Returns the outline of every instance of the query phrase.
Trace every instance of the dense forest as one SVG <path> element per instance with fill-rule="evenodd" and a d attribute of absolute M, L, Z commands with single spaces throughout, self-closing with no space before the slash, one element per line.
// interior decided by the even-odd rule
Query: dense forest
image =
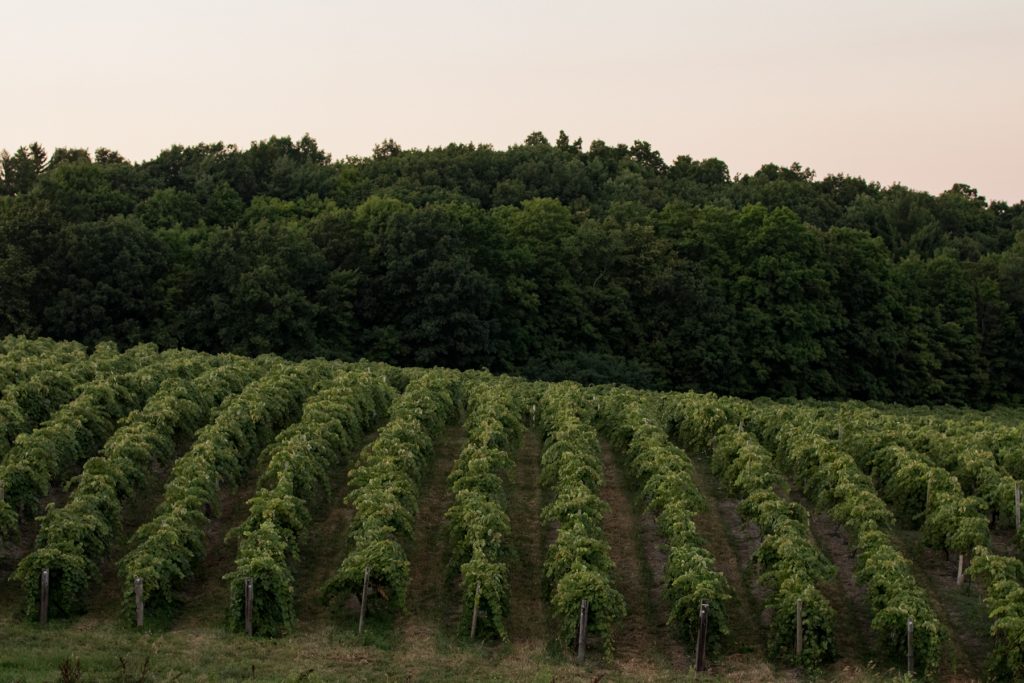
<path fill-rule="evenodd" d="M 24 147 L 0 156 L 0 334 L 43 335 L 92 343 L 106 339 L 250 354 L 277 352 L 293 359 L 318 356 L 513 372 L 536 378 L 626 383 L 646 387 L 712 390 L 742 396 L 787 396 L 984 405 L 1019 400 L 1024 393 L 1024 205 L 988 201 L 960 183 L 938 196 L 838 174 L 821 178 L 802 166 L 765 165 L 754 174 L 733 176 L 723 161 L 682 156 L 669 163 L 646 142 L 611 145 L 536 134 L 502 152 L 484 144 L 407 151 L 388 139 L 368 156 L 333 160 L 311 139 L 270 138 L 243 149 L 218 143 L 171 147 L 149 161 L 130 163 L 113 150 Z"/>

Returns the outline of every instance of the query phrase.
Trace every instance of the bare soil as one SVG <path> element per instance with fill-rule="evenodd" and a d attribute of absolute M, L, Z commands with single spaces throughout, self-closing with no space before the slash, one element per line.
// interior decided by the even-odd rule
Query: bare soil
<path fill-rule="evenodd" d="M 678 670 L 686 670 L 688 662 L 679 643 L 673 639 L 666 623 L 669 611 L 662 589 L 662 579 L 666 562 L 653 519 L 639 511 L 633 502 L 627 477 L 620 467 L 610 445 L 603 441 L 601 447 L 604 481 L 599 495 L 610 505 L 603 519 L 603 531 L 610 545 L 610 553 L 615 566 L 615 585 L 626 600 L 627 614 L 614 633 L 617 664 L 628 670 L 637 664 L 671 666 Z"/>
<path fill-rule="evenodd" d="M 855 580 L 856 555 L 849 535 L 835 520 L 817 508 L 797 488 L 790 488 L 789 498 L 808 510 L 811 533 L 816 544 L 826 557 L 836 568 L 836 574 L 831 580 L 819 586 L 837 614 L 835 628 L 836 648 L 840 661 L 852 658 L 861 661 L 869 661 L 872 653 L 880 651 L 881 647 L 870 628 L 871 614 L 866 591 Z"/>
<path fill-rule="evenodd" d="M 510 640 L 514 642 L 547 641 L 550 636 L 550 624 L 543 597 L 543 566 L 545 547 L 544 525 L 540 521 L 542 502 L 541 486 L 539 481 L 541 441 L 535 429 L 524 432 L 520 447 L 515 455 L 515 462 L 509 489 L 508 511 L 512 530 L 512 540 L 515 556 L 510 573 L 510 601 L 508 625 Z"/>
<path fill-rule="evenodd" d="M 725 652 L 730 655 L 754 654 L 763 659 L 766 649 L 766 637 L 769 616 L 765 610 L 765 590 L 757 583 L 756 570 L 751 558 L 761 542 L 756 526 L 743 520 L 739 514 L 737 501 L 727 496 L 725 490 L 711 472 L 709 461 L 693 456 L 694 480 L 707 503 L 707 509 L 695 516 L 698 532 L 715 559 L 715 568 L 725 576 L 733 593 L 733 598 L 725 607 L 731 636 Z"/>
<path fill-rule="evenodd" d="M 435 442 L 435 454 L 429 465 L 422 487 L 415 523 L 413 538 L 407 550 L 411 568 L 410 584 L 406 602 L 408 614 L 400 620 L 400 631 L 404 642 L 418 648 L 439 636 L 451 634 L 458 623 L 460 600 L 456 592 L 446 580 L 449 546 L 444 515 L 453 501 L 447 478 L 458 455 L 466 443 L 466 434 L 460 426 L 448 426 Z"/>
<path fill-rule="evenodd" d="M 175 621 L 176 625 L 184 628 L 225 623 L 230 596 L 228 583 L 223 577 L 235 569 L 238 545 L 238 536 L 228 537 L 230 532 L 241 525 L 249 515 L 248 502 L 256 492 L 258 482 L 263 470 L 262 460 L 248 469 L 244 478 L 237 487 L 222 489 L 219 504 L 219 513 L 211 519 L 207 527 L 205 544 L 206 554 L 192 578 L 181 589 L 181 609 Z"/>
<path fill-rule="evenodd" d="M 348 493 L 348 474 L 358 458 L 358 454 L 378 438 L 375 430 L 365 436 L 360 447 L 346 459 L 345 463 L 333 472 L 330 491 L 314 512 L 314 519 L 300 546 L 300 560 L 295 569 L 297 631 L 303 632 L 322 627 L 329 622 L 329 610 L 320 598 L 320 590 L 340 565 L 347 553 L 346 540 L 354 510 L 343 502 Z"/>

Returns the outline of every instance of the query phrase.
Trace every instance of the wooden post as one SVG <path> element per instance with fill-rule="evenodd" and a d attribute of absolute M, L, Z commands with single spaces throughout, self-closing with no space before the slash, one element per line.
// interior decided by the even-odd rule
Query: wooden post
<path fill-rule="evenodd" d="M 908 618 L 907 625 L 907 668 L 909 676 L 913 676 L 914 672 L 914 663 L 913 640 L 914 625 L 912 620 Z"/>
<path fill-rule="evenodd" d="M 136 612 L 136 626 L 142 628 L 144 621 L 143 581 L 142 577 L 134 577 L 134 589 Z"/>
<path fill-rule="evenodd" d="M 362 595 L 360 605 L 360 611 L 358 629 L 357 633 L 361 635 L 362 631 L 363 631 L 369 580 L 370 574 L 370 570 L 367 566 L 364 571 L 364 579 L 362 591 Z"/>
<path fill-rule="evenodd" d="M 795 648 L 797 657 L 801 657 L 803 645 L 802 620 L 802 599 L 797 599 L 796 606 L 796 644 Z"/>
<path fill-rule="evenodd" d="M 699 618 L 698 633 L 696 649 L 696 663 L 695 667 L 697 672 L 702 672 L 706 670 L 706 660 L 705 662 L 708 618 L 708 607 L 706 602 L 702 600 L 699 607 Z"/>
<path fill-rule="evenodd" d="M 254 579 L 247 576 L 244 580 L 244 607 L 245 629 L 247 636 L 253 636 L 253 623 Z"/>
<path fill-rule="evenodd" d="M 958 587 L 963 584 L 964 576 L 964 554 L 960 553 L 958 560 L 957 583 Z"/>
<path fill-rule="evenodd" d="M 475 639 L 476 635 L 478 616 L 481 593 L 481 585 L 479 580 L 476 585 L 476 589 L 471 624 L 471 631 L 470 635 L 471 639 Z"/>
<path fill-rule="evenodd" d="M 1015 513 L 1016 531 L 1019 532 L 1021 528 L 1021 485 L 1018 481 L 1015 485 Z"/>
<path fill-rule="evenodd" d="M 41 570 L 40 589 L 40 602 L 39 623 L 44 626 L 47 622 L 48 614 L 49 584 L 49 569 L 45 568 Z"/>
<path fill-rule="evenodd" d="M 586 648 L 586 640 L 589 606 L 588 599 L 581 599 L 580 609 L 578 639 L 577 664 L 583 664 L 585 658 Z"/>

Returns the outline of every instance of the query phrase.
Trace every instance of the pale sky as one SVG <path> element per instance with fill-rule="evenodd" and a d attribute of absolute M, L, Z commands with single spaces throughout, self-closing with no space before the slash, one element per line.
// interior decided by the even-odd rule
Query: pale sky
<path fill-rule="evenodd" d="M 762 164 L 799 162 L 823 175 L 837 171 L 938 193 L 956 182 L 970 183 L 989 199 L 1024 200 L 1024 0 L 721 0 L 713 2 L 424 0 L 417 2 L 267 1 L 68 2 L 3 0 L 0 10 L 0 148 L 12 149 L 36 140 L 46 146 L 109 147 L 138 162 L 173 144 L 221 141 L 242 145 L 274 135 L 311 135 L 334 157 L 369 154 L 374 144 L 390 137 L 408 149 L 462 142 L 490 143 L 502 149 L 537 130 L 615 143 L 646 139 L 670 162 L 679 154 L 723 159 L 733 172 L 753 172 Z"/>

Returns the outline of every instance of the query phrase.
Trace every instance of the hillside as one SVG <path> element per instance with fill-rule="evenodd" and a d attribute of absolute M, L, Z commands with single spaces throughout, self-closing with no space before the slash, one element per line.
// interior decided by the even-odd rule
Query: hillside
<path fill-rule="evenodd" d="M 218 353 L 276 353 L 293 360 L 317 357 L 509 372 L 536 379 L 628 384 L 641 388 L 710 391 L 745 397 L 804 397 L 986 406 L 1020 400 L 1024 392 L 1024 237 L 1024 203 L 989 202 L 964 182 L 936 195 L 841 174 L 821 178 L 799 164 L 766 164 L 750 175 L 732 175 L 722 159 L 664 158 L 649 143 L 607 144 L 534 134 L 506 150 L 467 143 L 416 151 L 386 140 L 368 156 L 332 160 L 313 139 L 269 138 L 242 149 L 219 143 L 171 147 L 152 159 L 130 163 L 115 151 L 26 146 L 0 156 L 0 333 L 127 345 L 148 342 Z"/>
<path fill-rule="evenodd" d="M 139 680 L 318 680 L 445 679 L 676 680 L 694 667 L 701 603 L 708 605 L 706 656 L 712 679 L 771 680 L 884 680 L 907 669 L 908 619 L 916 674 L 938 680 L 1020 680 L 1024 570 L 1014 515 L 1015 483 L 1024 478 L 1022 411 L 879 406 L 855 402 L 752 401 L 699 393 L 649 392 L 616 386 L 534 382 L 485 372 L 203 353 L 142 345 L 130 348 L 8 337 L 0 341 L 0 601 L 0 678 L 10 680 L 69 680 Z M 577 666 L 580 604 L 588 600 L 585 662 Z M 365 629 L 357 634 L 364 599 Z"/>

